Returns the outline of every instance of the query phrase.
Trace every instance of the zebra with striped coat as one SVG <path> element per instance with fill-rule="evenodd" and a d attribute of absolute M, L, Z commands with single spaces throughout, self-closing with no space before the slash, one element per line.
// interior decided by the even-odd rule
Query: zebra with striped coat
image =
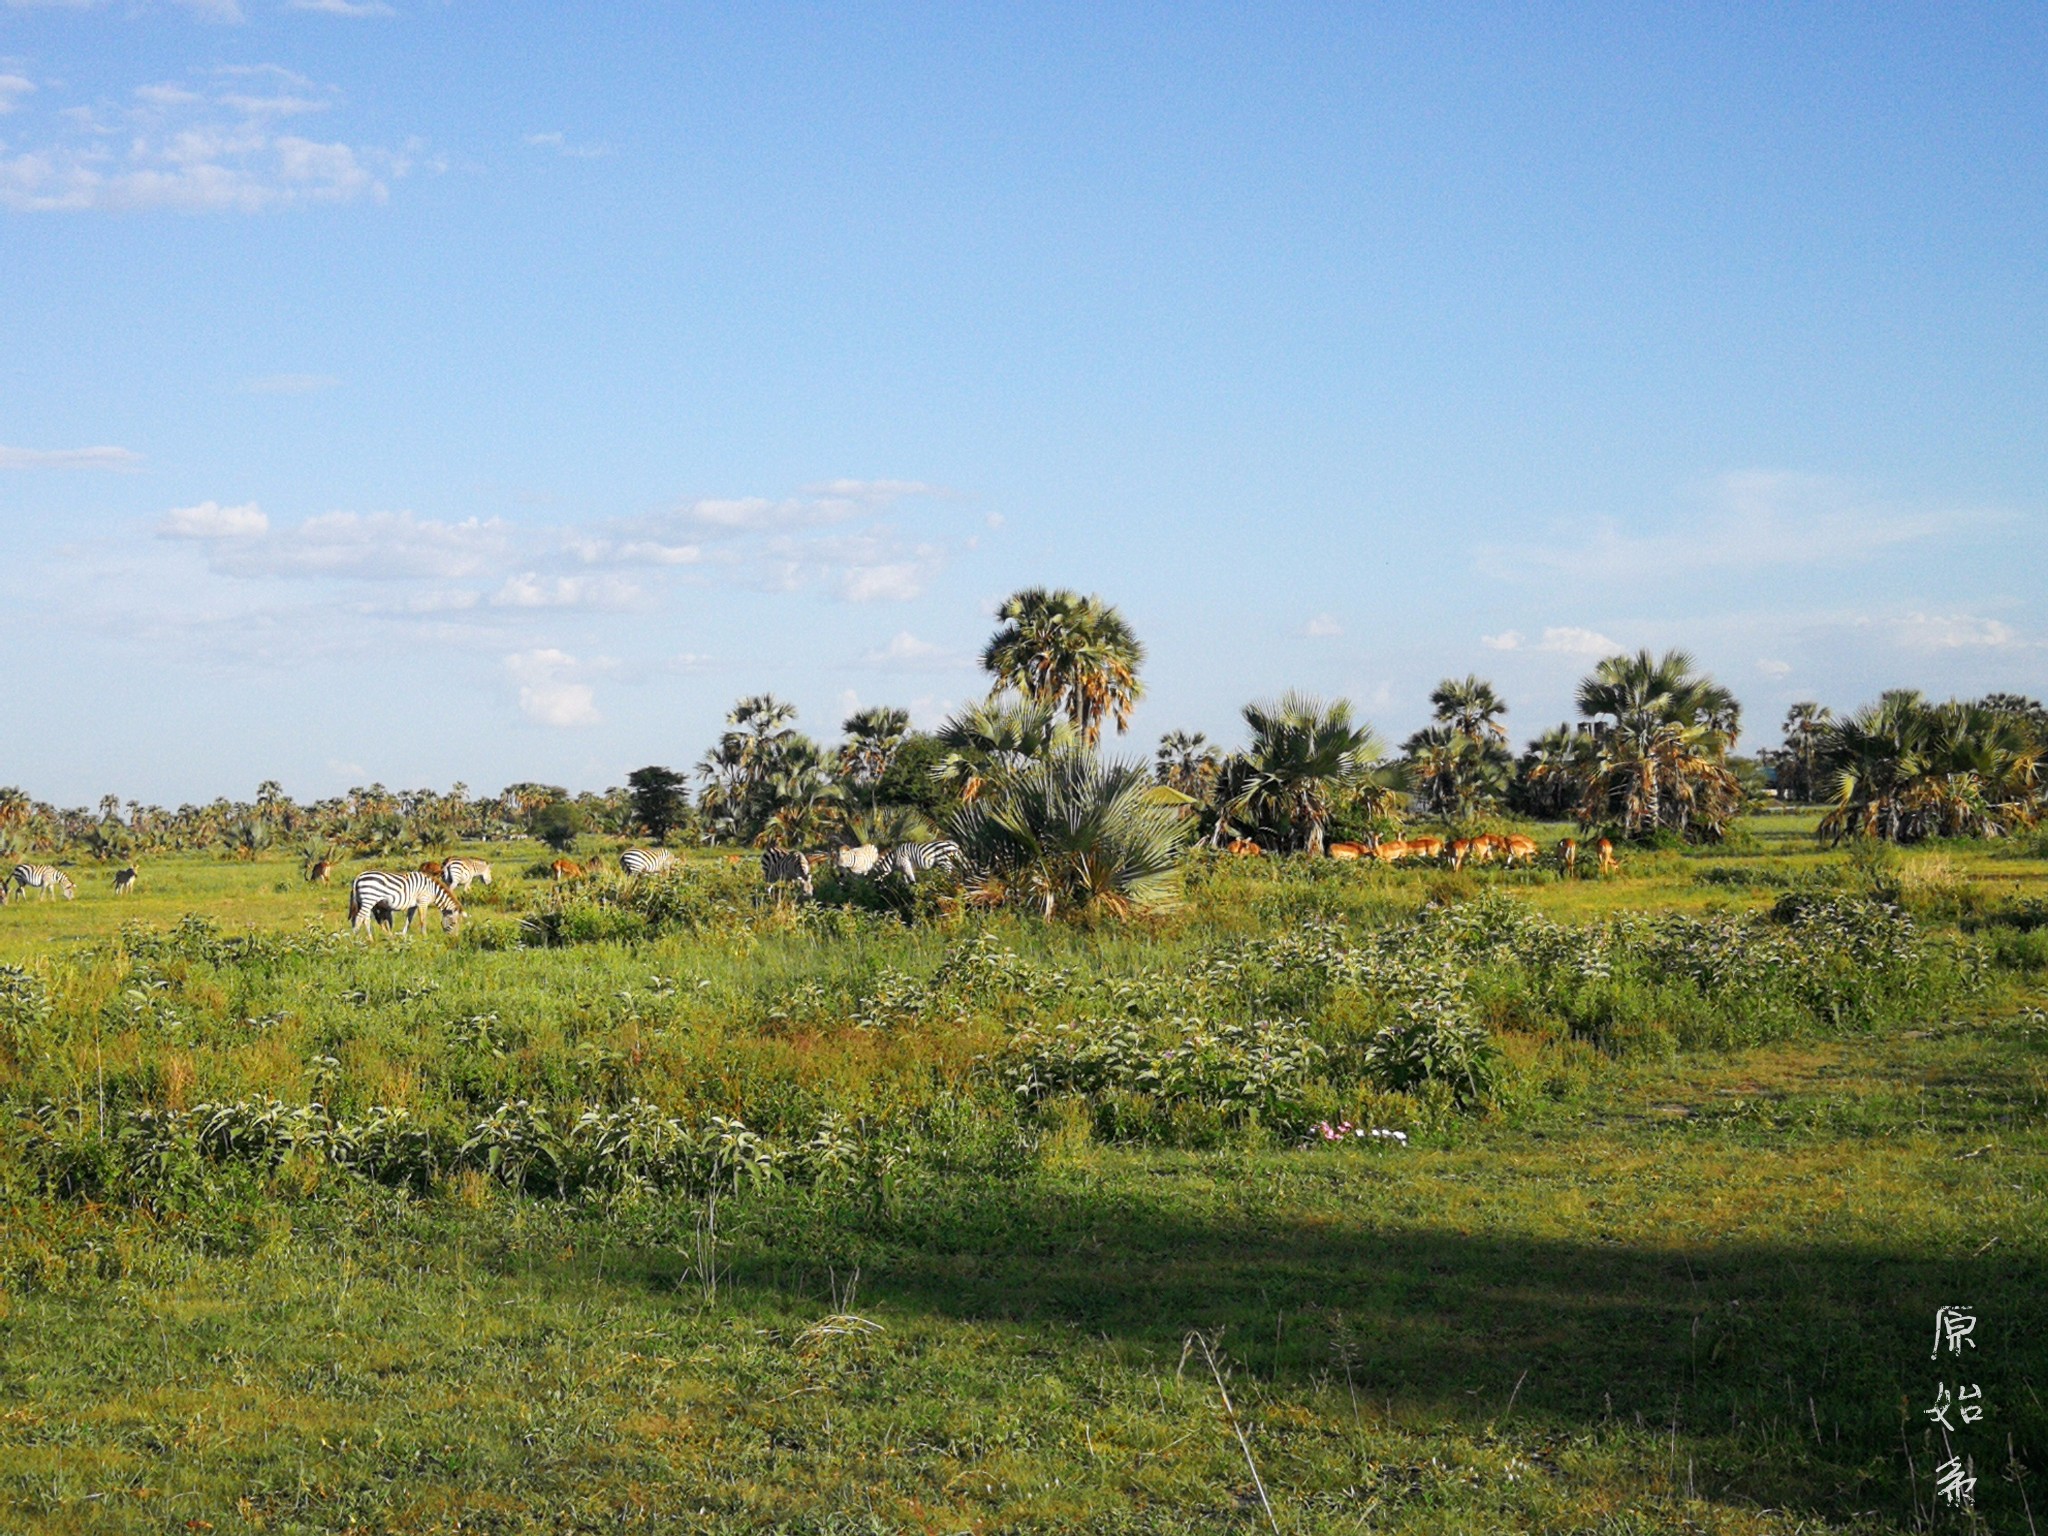
<path fill-rule="evenodd" d="M 116 895 L 124 895 L 132 891 L 138 881 L 138 871 L 131 865 L 116 872 L 113 878 L 113 887 Z"/>
<path fill-rule="evenodd" d="M 405 913 L 402 933 L 409 935 L 416 915 L 424 931 L 426 909 L 430 907 L 440 910 L 445 933 L 457 930 L 463 911 L 453 893 L 441 882 L 421 872 L 410 872 L 396 875 L 372 869 L 357 876 L 350 885 L 349 920 L 353 931 L 368 931 L 372 921 L 390 930 L 394 913 Z"/>
<path fill-rule="evenodd" d="M 621 854 L 620 864 L 625 874 L 636 877 L 645 874 L 663 873 L 673 870 L 677 864 L 676 854 L 666 849 L 648 850 L 634 847 Z"/>
<path fill-rule="evenodd" d="M 46 898 L 54 892 L 59 893 L 67 900 L 75 899 L 76 893 L 71 880 L 53 865 L 22 863 L 15 866 L 11 875 L 12 882 L 23 895 L 30 889 L 40 889 Z"/>
<path fill-rule="evenodd" d="M 778 849 L 763 850 L 761 864 L 764 880 L 771 890 L 783 884 L 790 884 L 798 887 L 806 897 L 814 897 L 810 861 L 802 852 Z"/>
<path fill-rule="evenodd" d="M 966 862 L 963 852 L 954 841 L 942 839 L 934 841 L 900 844 L 891 849 L 874 867 L 876 876 L 899 875 L 908 883 L 915 884 L 919 874 L 936 869 L 962 869 Z"/>
<path fill-rule="evenodd" d="M 482 859 L 471 857 L 457 857 L 444 862 L 442 880 L 453 891 L 465 890 L 472 882 L 480 882 L 487 886 L 492 884 L 492 866 Z"/>

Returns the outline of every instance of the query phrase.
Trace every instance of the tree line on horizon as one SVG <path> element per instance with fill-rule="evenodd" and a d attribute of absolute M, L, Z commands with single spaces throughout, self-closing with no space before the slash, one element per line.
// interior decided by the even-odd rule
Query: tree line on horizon
<path fill-rule="evenodd" d="M 1810 701 L 1789 710 L 1780 746 L 1739 757 L 1740 703 L 1681 650 L 1605 657 L 1577 686 L 1578 719 L 1543 731 L 1513 753 L 1503 720 L 1509 706 L 1488 680 L 1446 678 L 1431 693 L 1433 720 L 1391 751 L 1347 701 L 1293 692 L 1244 706 L 1245 745 L 1225 751 L 1198 732 L 1166 732 L 1147 767 L 1103 759 L 1103 731 L 1125 733 L 1143 690 L 1144 648 L 1120 611 L 1097 596 L 1033 587 L 1008 598 L 980 661 L 991 691 L 926 733 L 899 707 L 862 708 L 842 721 L 842 740 L 828 747 L 798 729 L 796 707 L 765 693 L 737 701 L 716 741 L 688 772 L 649 764 L 600 794 L 523 781 L 487 797 L 371 785 L 302 806 L 267 780 L 253 799 L 166 809 L 108 796 L 94 809 L 61 809 L 0 787 L 0 853 L 75 851 L 102 859 L 195 848 L 251 857 L 274 846 L 380 856 L 530 835 L 566 850 L 582 835 L 789 848 L 870 842 L 883 846 L 951 830 L 986 843 L 1017 843 L 1026 862 L 1052 843 L 1113 836 L 1142 849 L 1142 866 L 1169 865 L 1185 843 L 1240 840 L 1317 856 L 1331 840 L 1373 841 L 1415 818 L 1456 826 L 1505 815 L 1568 821 L 1624 839 L 1718 840 L 1742 808 L 1765 796 L 1826 807 L 1821 835 L 1909 842 L 1936 836 L 2002 836 L 2036 825 L 2042 813 L 2048 708 L 2014 693 L 1938 703 L 1903 689 L 1843 716 Z"/>

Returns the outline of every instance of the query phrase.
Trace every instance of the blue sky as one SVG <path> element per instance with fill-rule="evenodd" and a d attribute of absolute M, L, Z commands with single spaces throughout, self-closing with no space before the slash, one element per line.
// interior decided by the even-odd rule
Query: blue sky
<path fill-rule="evenodd" d="M 2048 691 L 2043 474 L 2048 462 L 2048 13 L 2036 8 L 854 7 L 528 6 L 334 0 L 0 2 L 0 556 L 10 574 L 0 778 L 52 799 L 245 797 L 266 776 L 307 797 L 359 784 L 615 783 L 640 763 L 694 761 L 736 695 L 773 689 L 828 738 L 851 704 L 904 703 L 927 724 L 983 687 L 971 664 L 1002 594 L 1032 582 L 1095 590 L 1122 606 L 1151 650 L 1132 750 L 1179 726 L 1235 742 L 1239 704 L 1292 687 L 1348 696 L 1392 739 L 1421 723 L 1438 677 L 1478 670 L 1506 693 L 1518 737 L 1568 716 L 1572 683 L 1608 648 L 1684 646 L 1744 700 L 1753 746 L 1800 697 L 1851 707 L 1885 688 Z"/>

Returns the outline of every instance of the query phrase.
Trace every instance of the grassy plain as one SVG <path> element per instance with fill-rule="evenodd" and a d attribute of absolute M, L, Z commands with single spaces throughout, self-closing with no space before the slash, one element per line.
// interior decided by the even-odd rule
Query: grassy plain
<path fill-rule="evenodd" d="M 1724 849 L 1633 855 L 1615 880 L 1233 861 L 1198 869 L 1184 914 L 1138 929 L 1049 929 L 1008 919 L 913 930 L 875 913 L 804 917 L 747 902 L 747 871 L 694 861 L 723 905 L 619 939 L 519 948 L 514 917 L 551 894 L 515 876 L 539 851 L 488 849 L 501 875 L 459 940 L 335 941 L 344 889 L 308 890 L 285 862 L 153 861 L 132 898 L 77 870 L 82 897 L 0 910 L 0 959 L 26 968 L 48 1006 L 16 1013 L 0 1064 L 0 1529 L 28 1531 L 1786 1531 L 2033 1530 L 2048 1462 L 2048 1031 L 2034 902 L 2048 896 L 2048 862 L 1960 844 L 1873 865 L 1814 849 L 1810 819 L 1758 817 Z M 1795 892 L 1882 892 L 1914 912 L 1925 961 L 1857 1013 L 1786 1007 L 1749 1029 L 1736 980 L 1652 985 L 1630 948 L 1591 992 L 1524 959 L 1459 962 L 1499 1059 L 1478 1107 L 1339 1070 L 1386 1017 L 1364 961 L 1313 957 L 1408 922 L 1427 899 L 1479 914 L 1496 891 L 1569 929 L 1659 911 L 1694 924 L 1653 952 L 1735 965 L 1712 942 Z M 1171 1043 L 1182 1017 L 1299 1015 L 1329 1056 L 1256 1113 L 1095 1083 L 1020 1102 L 1010 1068 L 1032 1031 L 1134 1029 Z M 786 1152 L 788 1173 L 632 1182 L 461 1153 L 470 1126 L 508 1099 L 613 1108 L 639 1097 L 692 1121 L 734 1116 Z M 144 1175 L 104 1151 L 121 1116 L 270 1101 L 349 1120 L 404 1109 L 439 1149 L 416 1178 L 364 1177 L 296 1143 L 196 1154 L 193 1126 Z M 1977 1477 L 1975 1513 L 1936 1504 L 1943 1436 L 1924 1414 L 1940 1384 L 1980 1386 L 1985 1415 L 1950 1438 Z M 1931 1360 L 1936 1308 L 1975 1308 L 1975 1348 Z M 1410 1138 L 1301 1144 L 1305 1121 L 1342 1115 Z M 201 911 L 219 931 L 120 942 L 124 921 L 163 932 Z M 846 1161 L 805 1152 L 814 1125 L 838 1125 Z M 1196 1329 L 1215 1345 L 1231 1408 L 1189 1337 Z M 1754 995 L 1770 1002 L 1801 979 L 1772 973 Z"/>

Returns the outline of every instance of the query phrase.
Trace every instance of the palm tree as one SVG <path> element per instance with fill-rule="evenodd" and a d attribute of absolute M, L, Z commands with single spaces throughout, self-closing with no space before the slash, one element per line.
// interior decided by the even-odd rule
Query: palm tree
<path fill-rule="evenodd" d="M 906 710 L 873 706 L 850 715 L 841 725 L 846 737 L 837 753 L 837 770 L 841 778 L 856 789 L 866 789 L 870 813 L 877 809 L 877 795 L 881 779 L 888 770 L 910 729 L 910 718 Z"/>
<path fill-rule="evenodd" d="M 1724 765 L 1740 708 L 1726 689 L 1695 673 L 1691 655 L 1674 649 L 1657 658 L 1646 651 L 1606 658 L 1578 685 L 1577 702 L 1581 714 L 1592 720 L 1601 751 L 1600 773 L 1589 788 L 1580 816 L 1590 822 L 1611 811 L 1619 811 L 1624 832 L 1632 835 L 1666 826 L 1716 836 L 1740 804 L 1740 788 Z"/>
<path fill-rule="evenodd" d="M 1454 821 L 1472 813 L 1481 801 L 1495 798 L 1506 791 L 1513 762 L 1499 740 L 1471 736 L 1446 723 L 1415 732 L 1403 745 L 1406 781 L 1427 814 Z"/>
<path fill-rule="evenodd" d="M 969 898 L 988 905 L 1017 904 L 1047 917 L 1100 913 L 1120 917 L 1171 905 L 1177 896 L 1177 864 L 1194 829 L 1190 820 L 1150 799 L 1157 788 L 1148 773 L 1138 765 L 1100 764 L 1086 751 L 1067 751 L 1034 763 L 956 812 L 949 829 L 974 870 L 968 885 Z"/>
<path fill-rule="evenodd" d="M 1353 721 L 1349 700 L 1324 701 L 1292 691 L 1278 701 L 1248 704 L 1242 712 L 1251 732 L 1250 744 L 1225 773 L 1233 789 L 1218 831 L 1230 815 L 1246 813 L 1284 829 L 1314 857 L 1322 854 L 1326 827 L 1336 795 L 1366 784 L 1383 748 L 1369 726 Z"/>
<path fill-rule="evenodd" d="M 1761 755 L 1775 767 L 1780 798 L 1809 803 L 1820 793 L 1818 758 L 1819 743 L 1824 730 L 1835 721 L 1832 711 L 1816 702 L 1803 700 L 1788 708 L 1784 723 L 1784 742 L 1781 748 Z"/>
<path fill-rule="evenodd" d="M 1816 754 L 1832 808 L 1821 823 L 1821 835 L 1834 839 L 1854 835 L 1906 842 L 1929 836 L 1998 835 L 2035 823 L 2041 813 L 2042 746 L 2019 718 L 1975 704 L 1928 705 L 1915 690 L 1894 690 L 1844 720 L 1831 722 L 1821 733 Z"/>
<path fill-rule="evenodd" d="M 765 810 L 762 829 L 755 838 L 757 846 L 796 849 L 824 842 L 835 821 L 844 791 L 831 780 L 823 752 L 806 737 L 792 733 L 782 740 L 775 760 L 761 780 L 761 796 Z"/>
<path fill-rule="evenodd" d="M 797 742 L 809 743 L 794 730 L 795 707 L 768 694 L 744 697 L 726 714 L 727 729 L 694 767 L 704 784 L 698 802 L 713 835 L 727 835 L 743 841 L 756 837 L 774 807 L 764 800 L 764 787 Z"/>
<path fill-rule="evenodd" d="M 1203 733 L 1176 730 L 1163 735 L 1155 754 L 1155 776 L 1158 782 L 1174 789 L 1200 803 L 1207 803 L 1213 795 L 1222 760 L 1221 754 L 1210 744 Z"/>
<path fill-rule="evenodd" d="M 1127 729 L 1131 713 L 1143 691 L 1138 675 L 1145 651 L 1122 614 L 1099 598 L 1056 589 L 1030 588 L 1012 595 L 997 612 L 1003 624 L 984 650 L 980 665 L 994 678 L 991 697 L 1011 688 L 1030 700 L 1064 712 L 1087 747 L 1097 744 L 1104 720 L 1113 720 L 1119 733 Z"/>
<path fill-rule="evenodd" d="M 1473 674 L 1461 679 L 1443 679 L 1430 695 L 1435 720 L 1448 726 L 1458 734 L 1478 742 L 1489 737 L 1505 743 L 1507 732 L 1497 719 L 1508 712 L 1506 704 L 1499 698 L 1491 683 Z"/>
<path fill-rule="evenodd" d="M 960 711 L 946 721 L 935 735 L 947 752 L 936 767 L 938 777 L 957 791 L 963 801 L 971 801 L 987 787 L 1023 770 L 1026 766 L 1077 745 L 1076 729 L 1057 717 L 1051 705 L 1026 698 L 994 696 Z"/>

